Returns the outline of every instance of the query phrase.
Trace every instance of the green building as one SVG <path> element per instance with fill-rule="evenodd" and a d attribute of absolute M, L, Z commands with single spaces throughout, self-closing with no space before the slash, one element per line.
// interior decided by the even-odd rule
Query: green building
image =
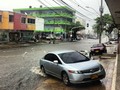
<path fill-rule="evenodd" d="M 67 31 L 68 31 L 68 30 L 74 21 L 75 19 L 75 11 L 70 9 L 67 7 L 48 7 L 32 8 L 31 6 L 28 8 L 14 9 L 15 12 L 26 14 L 34 16 L 41 18 L 44 18 L 44 23 L 45 21 L 44 26 L 44 32 L 50 32 L 59 33 L 63 33 Z"/>

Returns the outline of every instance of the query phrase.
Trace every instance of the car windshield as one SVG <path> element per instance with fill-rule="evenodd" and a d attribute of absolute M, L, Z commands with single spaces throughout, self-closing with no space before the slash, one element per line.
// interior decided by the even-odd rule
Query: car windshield
<path fill-rule="evenodd" d="M 65 53 L 59 54 L 60 58 L 62 59 L 64 63 L 74 63 L 86 61 L 89 61 L 90 59 L 83 55 L 78 52 L 70 52 L 68 53 L 69 52 Z"/>

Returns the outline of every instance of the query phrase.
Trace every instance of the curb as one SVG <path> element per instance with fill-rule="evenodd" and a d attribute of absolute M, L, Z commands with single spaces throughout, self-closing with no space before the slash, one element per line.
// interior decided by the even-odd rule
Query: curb
<path fill-rule="evenodd" d="M 111 90 L 116 90 L 116 78 L 117 74 L 116 76 L 117 72 L 117 67 L 118 59 L 118 55 L 117 53 L 116 58 L 115 67 L 113 72 L 113 76 L 112 83 Z"/>

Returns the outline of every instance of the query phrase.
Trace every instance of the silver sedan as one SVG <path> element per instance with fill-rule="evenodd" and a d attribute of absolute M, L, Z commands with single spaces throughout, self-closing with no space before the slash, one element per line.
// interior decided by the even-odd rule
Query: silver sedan
<path fill-rule="evenodd" d="M 70 85 L 72 83 L 84 83 L 94 81 L 100 80 L 104 78 L 106 74 L 104 69 L 102 65 L 96 61 L 92 60 L 89 59 L 89 58 L 82 54 L 77 51 L 73 50 L 62 50 L 60 51 L 55 51 L 47 53 L 40 61 L 40 67 L 43 73 L 45 74 L 49 74 L 58 78 L 62 79 L 65 85 Z"/>

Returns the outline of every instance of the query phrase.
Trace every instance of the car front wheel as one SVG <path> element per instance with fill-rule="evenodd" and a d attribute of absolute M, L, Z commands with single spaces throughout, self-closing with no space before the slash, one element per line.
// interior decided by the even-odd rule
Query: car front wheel
<path fill-rule="evenodd" d="M 46 77 L 46 74 L 45 69 L 42 65 L 41 70 L 41 71 L 44 77 Z"/>
<path fill-rule="evenodd" d="M 69 78 L 67 74 L 67 73 L 64 72 L 62 75 L 62 79 L 65 85 L 69 86 L 70 84 Z"/>

